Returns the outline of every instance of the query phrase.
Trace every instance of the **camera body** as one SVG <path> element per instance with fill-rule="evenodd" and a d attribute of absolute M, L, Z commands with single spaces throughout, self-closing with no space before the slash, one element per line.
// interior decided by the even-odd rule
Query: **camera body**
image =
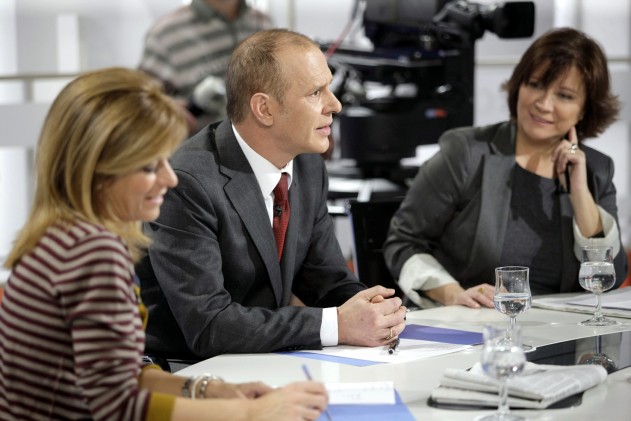
<path fill-rule="evenodd" d="M 342 112 L 338 114 L 341 157 L 354 160 L 364 178 L 383 177 L 396 182 L 402 158 L 414 156 L 418 145 L 436 143 L 443 132 L 451 128 L 473 125 L 474 75 L 474 43 L 488 30 L 503 38 L 521 38 L 531 36 L 534 30 L 534 2 L 509 2 L 502 4 L 481 5 L 467 1 L 425 0 L 367 0 L 363 16 L 364 32 L 374 45 L 371 51 L 339 49 L 328 60 L 334 72 L 334 91 L 344 105 Z"/>

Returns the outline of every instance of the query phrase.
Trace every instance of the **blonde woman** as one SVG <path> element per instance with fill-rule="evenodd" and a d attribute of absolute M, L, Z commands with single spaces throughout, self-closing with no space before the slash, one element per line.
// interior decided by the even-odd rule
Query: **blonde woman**
<path fill-rule="evenodd" d="M 291 420 L 316 419 L 326 404 L 326 394 L 321 384 L 311 382 L 297 383 L 274 391 L 261 383 L 227 384 L 208 374 L 190 379 L 163 372 L 153 365 L 143 365 L 145 313 L 134 278 L 134 262 L 148 243 L 138 223 L 155 219 L 159 214 L 164 194 L 178 183 L 167 159 L 187 134 L 187 127 L 179 107 L 161 91 L 159 84 L 141 72 L 120 68 L 109 68 L 83 74 L 64 88 L 52 105 L 43 127 L 37 153 L 37 189 L 29 221 L 20 234 L 5 264 L 11 273 L 0 309 L 0 420 L 70 419 L 155 420 Z"/>

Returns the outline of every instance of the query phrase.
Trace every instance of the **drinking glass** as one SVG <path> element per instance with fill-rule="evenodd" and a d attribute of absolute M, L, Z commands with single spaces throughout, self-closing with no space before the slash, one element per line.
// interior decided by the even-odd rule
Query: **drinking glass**
<path fill-rule="evenodd" d="M 492 414 L 477 417 L 475 421 L 520 421 L 526 419 L 510 412 L 508 401 L 508 379 L 523 371 L 527 359 L 521 346 L 521 330 L 519 326 L 515 326 L 513 330 L 511 343 L 506 342 L 505 337 L 505 330 L 486 325 L 483 330 L 483 334 L 484 344 L 482 349 L 481 364 L 483 371 L 489 376 L 498 380 L 499 392 L 498 390 L 499 402 L 497 411 Z"/>
<path fill-rule="evenodd" d="M 512 338 L 516 325 L 516 319 L 517 315 L 526 311 L 530 308 L 532 299 L 529 284 L 529 268 L 524 266 L 504 266 L 495 269 L 495 280 L 494 303 L 495 308 L 500 312 L 509 316 L 509 326 L 506 332 L 506 342 L 512 342 Z M 535 348 L 527 345 L 522 347 L 528 351 Z"/>
<path fill-rule="evenodd" d="M 615 283 L 615 272 L 613 264 L 613 248 L 610 246 L 596 246 L 592 245 L 582 247 L 581 252 L 581 264 L 579 274 L 579 282 L 581 287 L 596 294 L 597 299 L 597 303 L 594 315 L 590 319 L 580 322 L 579 325 L 586 326 L 610 326 L 619 324 L 619 322 L 605 317 L 601 312 L 601 293 L 612 288 Z"/>

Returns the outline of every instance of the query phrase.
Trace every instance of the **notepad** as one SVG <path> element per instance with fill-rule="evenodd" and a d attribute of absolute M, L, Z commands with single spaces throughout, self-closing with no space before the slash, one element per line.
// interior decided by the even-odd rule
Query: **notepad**
<path fill-rule="evenodd" d="M 356 421 L 379 420 L 414 421 L 415 419 L 406 404 L 402 401 L 395 388 L 394 392 L 395 398 L 394 404 L 329 404 L 327 410 L 331 418 L 336 421 Z M 326 415 L 323 413 L 317 421 L 327 421 Z"/>

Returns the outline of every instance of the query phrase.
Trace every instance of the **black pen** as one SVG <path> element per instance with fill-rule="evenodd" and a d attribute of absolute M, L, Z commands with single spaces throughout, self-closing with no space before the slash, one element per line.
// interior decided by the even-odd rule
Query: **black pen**
<path fill-rule="evenodd" d="M 394 354 L 398 347 L 401 339 L 397 338 L 395 339 L 389 343 L 388 348 L 388 353 L 390 354 Z"/>
<path fill-rule="evenodd" d="M 303 371 L 305 374 L 306 378 L 310 381 L 314 380 L 313 379 L 306 364 L 303 364 L 302 367 Z M 327 417 L 328 421 L 332 421 L 332 418 L 329 412 L 325 408 L 324 412 L 326 417 Z"/>

